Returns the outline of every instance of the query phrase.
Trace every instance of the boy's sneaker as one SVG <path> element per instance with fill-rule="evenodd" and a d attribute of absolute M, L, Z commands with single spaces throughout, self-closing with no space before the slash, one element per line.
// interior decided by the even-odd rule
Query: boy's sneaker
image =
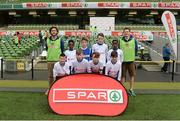
<path fill-rule="evenodd" d="M 135 98 L 136 95 L 134 91 L 135 90 L 129 89 L 130 96 L 134 96 Z"/>
<path fill-rule="evenodd" d="M 46 97 L 48 95 L 49 91 L 49 89 L 47 89 L 45 93 Z"/>
<path fill-rule="evenodd" d="M 126 90 L 127 94 L 130 96 L 132 96 L 129 90 L 127 88 Z"/>

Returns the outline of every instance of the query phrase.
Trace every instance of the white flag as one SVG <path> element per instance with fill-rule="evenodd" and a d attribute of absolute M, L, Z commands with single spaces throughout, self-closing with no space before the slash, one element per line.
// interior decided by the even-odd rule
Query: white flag
<path fill-rule="evenodd" d="M 177 34 L 176 21 L 174 15 L 169 11 L 165 11 L 162 15 L 161 19 L 166 31 L 168 36 L 174 52 L 175 54 L 176 59 L 177 57 Z"/>

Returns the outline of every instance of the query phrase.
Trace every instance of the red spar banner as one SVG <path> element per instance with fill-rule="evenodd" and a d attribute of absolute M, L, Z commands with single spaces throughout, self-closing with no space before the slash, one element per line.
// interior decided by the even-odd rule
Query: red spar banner
<path fill-rule="evenodd" d="M 137 8 L 151 8 L 152 7 L 150 2 L 131 2 L 130 5 L 130 7 Z"/>
<path fill-rule="evenodd" d="M 98 2 L 98 7 L 120 7 L 120 3 L 116 2 Z"/>
<path fill-rule="evenodd" d="M 173 2 L 158 2 L 158 8 L 180 8 L 180 3 L 179 3 L 175 2 L 177 3 Z"/>
<path fill-rule="evenodd" d="M 26 7 L 29 8 L 47 8 L 48 7 L 48 3 L 26 3 Z"/>

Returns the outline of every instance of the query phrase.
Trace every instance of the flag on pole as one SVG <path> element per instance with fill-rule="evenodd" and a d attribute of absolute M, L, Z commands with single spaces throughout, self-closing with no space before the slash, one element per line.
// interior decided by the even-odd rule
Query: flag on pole
<path fill-rule="evenodd" d="M 161 19 L 166 31 L 170 41 L 172 47 L 175 54 L 176 59 L 177 57 L 177 32 L 176 21 L 174 16 L 172 12 L 168 11 L 165 11 L 162 15 Z"/>

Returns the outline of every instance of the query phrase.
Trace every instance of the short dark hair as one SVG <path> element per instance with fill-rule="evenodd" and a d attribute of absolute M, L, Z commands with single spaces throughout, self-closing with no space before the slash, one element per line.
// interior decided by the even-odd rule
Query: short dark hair
<path fill-rule="evenodd" d="M 100 53 L 98 52 L 93 52 L 92 54 L 92 58 L 94 54 L 94 58 L 99 58 L 100 57 Z"/>
<path fill-rule="evenodd" d="M 118 55 L 117 51 L 112 51 L 111 53 L 111 57 L 118 57 Z"/>
<path fill-rule="evenodd" d="M 97 37 L 100 37 L 98 36 L 104 37 L 104 34 L 102 33 L 98 33 Z"/>
<path fill-rule="evenodd" d="M 118 40 L 114 40 L 116 39 L 112 40 L 112 44 L 114 42 L 118 42 Z"/>
<path fill-rule="evenodd" d="M 129 30 L 130 33 L 131 29 L 127 27 L 123 29 L 123 33 L 125 30 Z"/>
<path fill-rule="evenodd" d="M 79 49 L 77 50 L 76 51 L 76 55 L 80 55 L 84 53 L 81 51 L 83 50 Z"/>
<path fill-rule="evenodd" d="M 88 39 L 84 37 L 81 39 L 81 41 L 86 40 L 84 41 L 88 42 Z"/>
<path fill-rule="evenodd" d="M 64 57 L 67 56 L 63 53 L 62 53 L 58 56 L 60 57 Z"/>
<path fill-rule="evenodd" d="M 58 33 L 59 31 L 59 30 L 56 26 L 53 26 L 49 29 L 49 33 L 51 33 L 51 30 L 55 28 L 57 31 Z"/>
<path fill-rule="evenodd" d="M 72 40 L 70 40 L 69 39 L 68 44 L 72 42 L 74 45 L 74 41 Z"/>

